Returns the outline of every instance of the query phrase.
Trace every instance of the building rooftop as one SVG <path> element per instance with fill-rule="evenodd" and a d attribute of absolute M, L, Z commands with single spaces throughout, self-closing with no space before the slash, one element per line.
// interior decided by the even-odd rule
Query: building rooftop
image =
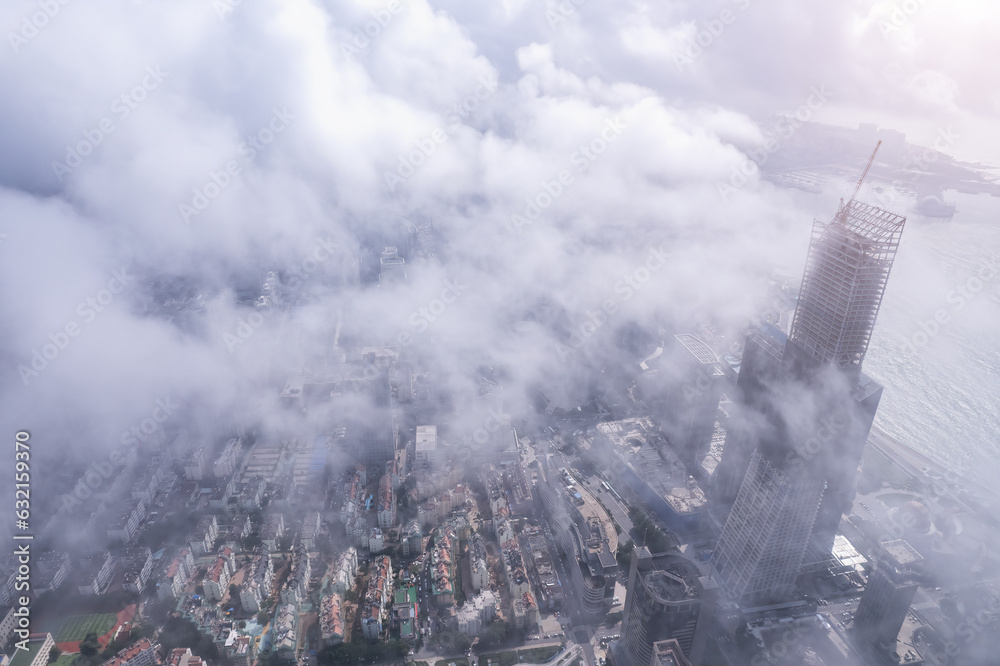
<path fill-rule="evenodd" d="M 905 568 L 910 567 L 923 561 L 923 557 L 904 539 L 892 540 L 881 544 L 887 555 L 892 561 L 893 565 L 897 568 Z"/>
<path fill-rule="evenodd" d="M 675 339 L 701 364 L 706 365 L 714 364 L 719 362 L 717 354 L 705 343 L 695 335 L 685 333 L 674 335 Z"/>
<path fill-rule="evenodd" d="M 613 443 L 616 456 L 679 514 L 693 513 L 703 509 L 707 501 L 703 491 L 674 452 L 666 445 L 649 417 L 641 417 L 598 424 L 598 429 Z"/>

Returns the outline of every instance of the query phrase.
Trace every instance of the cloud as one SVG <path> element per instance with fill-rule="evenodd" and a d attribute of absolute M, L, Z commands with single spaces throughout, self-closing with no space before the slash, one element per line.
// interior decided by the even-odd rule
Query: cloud
<path fill-rule="evenodd" d="M 290 414 L 276 397 L 287 377 L 311 367 L 329 368 L 367 344 L 399 344 L 415 371 L 431 371 L 441 392 L 468 392 L 471 371 L 483 363 L 502 369 L 509 409 L 528 410 L 529 390 L 540 385 L 559 404 L 573 406 L 591 397 L 601 370 L 633 367 L 652 349 L 632 350 L 626 333 L 635 325 L 653 338 L 662 326 L 691 327 L 709 320 L 723 336 L 734 336 L 766 300 L 769 274 L 801 275 L 811 218 L 831 215 L 836 200 L 777 189 L 756 175 L 725 201 L 716 190 L 766 138 L 754 119 L 803 105 L 813 86 L 827 85 L 836 97 L 821 113 L 855 122 L 889 116 L 925 127 L 953 117 L 985 123 L 996 110 L 994 52 L 996 11 L 982 5 L 983 24 L 972 31 L 967 15 L 928 2 L 899 29 L 906 39 L 879 32 L 892 7 L 783 2 L 629 3 L 484 3 L 276 0 L 234 3 L 220 15 L 204 0 L 125 4 L 97 0 L 67 3 L 28 39 L 0 53 L 0 234 L 0 279 L 8 288 L 2 301 L 2 423 L 81 451 L 102 450 L 151 413 L 157 399 L 174 395 L 200 429 L 240 416 L 276 431 L 325 427 L 320 416 Z M 299 278 L 300 306 L 249 321 L 268 271 Z M 377 287 L 378 255 L 387 245 L 399 246 L 408 263 L 406 284 Z M 0 27 L 18 36 L 39 5 L 20 1 L 0 8 Z M 136 277 L 98 311 L 88 305 L 122 269 Z M 623 286 L 646 265 L 652 248 L 669 256 L 639 288 Z M 328 261 L 313 256 L 320 242 L 341 248 Z M 701 49 L 690 64 L 674 61 L 692 43 Z M 443 290 L 457 281 L 462 293 L 446 304 Z M 968 49 L 949 48 L 960 36 Z M 45 368 L 31 366 L 37 351 Z"/>

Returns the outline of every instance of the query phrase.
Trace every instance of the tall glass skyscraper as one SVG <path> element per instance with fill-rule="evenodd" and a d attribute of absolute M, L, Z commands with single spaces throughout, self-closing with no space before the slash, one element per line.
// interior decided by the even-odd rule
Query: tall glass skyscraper
<path fill-rule="evenodd" d="M 804 275 L 788 339 L 773 326 L 752 336 L 753 349 L 770 350 L 769 354 L 757 354 L 741 367 L 739 381 L 745 405 L 760 419 L 727 441 L 723 461 L 728 479 L 743 478 L 712 558 L 722 590 L 732 598 L 749 602 L 777 601 L 791 594 L 809 542 L 829 551 L 842 513 L 849 507 L 856 489 L 857 470 L 883 387 L 863 374 L 861 369 L 906 218 L 852 199 L 842 204 L 831 223 L 814 222 Z"/>

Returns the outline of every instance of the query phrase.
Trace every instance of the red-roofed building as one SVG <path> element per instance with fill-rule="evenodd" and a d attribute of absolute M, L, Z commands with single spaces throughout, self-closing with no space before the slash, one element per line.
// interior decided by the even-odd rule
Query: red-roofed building
<path fill-rule="evenodd" d="M 149 639 L 144 638 L 121 650 L 111 659 L 105 662 L 103 666 L 155 666 L 157 663 L 157 655 L 161 646 L 157 643 L 151 643 Z"/>

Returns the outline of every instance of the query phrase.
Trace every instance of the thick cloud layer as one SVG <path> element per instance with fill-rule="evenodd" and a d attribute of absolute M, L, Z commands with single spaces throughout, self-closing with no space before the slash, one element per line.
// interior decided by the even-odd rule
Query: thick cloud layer
<path fill-rule="evenodd" d="M 174 399 L 207 423 L 233 416 L 284 424 L 276 398 L 286 376 L 334 357 L 335 330 L 364 343 L 401 343 L 447 386 L 465 390 L 470 370 L 485 362 L 505 369 L 508 404 L 525 407 L 527 388 L 541 382 L 561 405 L 586 400 L 596 369 L 639 360 L 652 348 L 628 350 L 621 337 L 626 324 L 691 326 L 708 321 L 734 333 L 766 302 L 770 273 L 800 276 L 811 219 L 831 215 L 837 199 L 776 189 L 755 175 L 729 197 L 718 189 L 765 139 L 754 118 L 802 107 L 817 89 L 831 94 L 811 120 L 891 122 L 932 140 L 937 127 L 953 124 L 966 128 L 956 151 L 982 160 L 1000 155 L 998 136 L 982 131 L 1000 109 L 994 59 L 997 9 L 983 1 L 961 13 L 927 2 L 909 14 L 884 3 L 824 4 L 556 2 L 361 2 L 182 0 L 171 2 L 10 2 L 0 9 L 8 44 L 0 56 L 0 258 L 4 426 L 30 429 L 48 446 L 89 451 L 115 444 L 164 399 Z M 244 291 L 258 290 L 268 270 L 295 275 L 313 299 L 290 316 L 279 312 L 250 321 Z M 352 259 L 362 256 L 361 274 L 371 277 L 381 246 L 410 244 L 405 285 L 345 287 Z"/>

